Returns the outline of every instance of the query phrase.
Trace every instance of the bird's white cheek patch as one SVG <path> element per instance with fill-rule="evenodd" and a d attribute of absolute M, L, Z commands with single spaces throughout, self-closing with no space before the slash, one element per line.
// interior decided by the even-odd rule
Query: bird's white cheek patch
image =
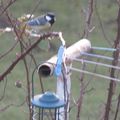
<path fill-rule="evenodd" d="M 51 19 L 51 17 L 47 16 L 46 17 L 46 18 L 49 22 Z"/>

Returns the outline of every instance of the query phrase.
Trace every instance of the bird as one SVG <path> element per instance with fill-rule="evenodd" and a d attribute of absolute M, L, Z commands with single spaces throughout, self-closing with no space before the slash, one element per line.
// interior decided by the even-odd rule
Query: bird
<path fill-rule="evenodd" d="M 55 14 L 53 13 L 46 13 L 46 14 L 39 16 L 35 18 L 29 20 L 25 22 L 26 28 L 28 28 L 28 30 L 32 31 L 32 32 L 37 34 L 37 33 L 41 32 L 40 33 L 51 28 L 54 23 L 55 23 L 56 19 Z"/>
<path fill-rule="evenodd" d="M 35 16 L 30 14 L 25 14 L 22 16 L 13 21 L 14 24 L 15 22 L 16 29 L 19 30 L 20 34 L 21 32 L 23 33 L 22 31 L 24 31 L 24 34 L 26 36 L 28 36 L 32 34 L 39 34 L 43 32 L 45 32 L 50 29 L 55 22 L 56 20 L 55 14 L 51 12 L 49 12 L 45 14 L 37 17 L 33 17 Z M 0 17 L 0 34 L 2 34 L 6 32 L 10 32 L 14 30 L 13 29 L 11 23 L 8 19 L 7 16 L 2 16 L 4 17 Z M 9 31 L 8 29 L 9 27 L 10 29 Z M 7 31 L 6 29 L 7 28 Z"/>

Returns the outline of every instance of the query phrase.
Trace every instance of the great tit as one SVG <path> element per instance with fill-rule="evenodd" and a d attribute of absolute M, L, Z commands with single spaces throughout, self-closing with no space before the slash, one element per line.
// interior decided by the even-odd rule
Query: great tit
<path fill-rule="evenodd" d="M 32 31 L 33 32 L 38 33 L 48 29 L 53 25 L 56 20 L 55 15 L 52 13 L 48 13 L 46 14 L 33 19 L 27 21 L 26 24 Z"/>
<path fill-rule="evenodd" d="M 15 23 L 17 29 L 21 31 L 24 30 L 25 30 L 25 35 L 30 35 L 32 33 L 38 34 L 44 32 L 48 29 L 49 30 L 56 20 L 55 15 L 54 13 L 49 13 L 51 12 L 48 13 L 43 15 L 35 18 L 32 18 L 35 16 L 31 15 L 25 15 L 21 17 L 14 21 L 12 22 Z M 13 29 L 11 24 L 10 22 L 6 22 L 6 19 L 0 17 L 0 34 L 5 32 L 8 32 L 8 30 L 6 31 L 6 28 L 10 28 L 11 30 Z"/>

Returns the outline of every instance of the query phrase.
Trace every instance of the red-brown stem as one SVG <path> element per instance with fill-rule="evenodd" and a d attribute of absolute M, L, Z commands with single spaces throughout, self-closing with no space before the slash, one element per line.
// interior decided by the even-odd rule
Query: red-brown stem
<path fill-rule="evenodd" d="M 119 8 L 117 20 L 117 25 L 118 27 L 116 39 L 114 42 L 114 48 L 118 50 L 114 52 L 113 51 L 113 56 L 114 60 L 112 61 L 112 65 L 115 66 L 118 64 L 119 52 L 118 47 L 119 49 L 120 37 L 120 6 Z M 111 107 L 113 94 L 114 94 L 115 86 L 115 81 L 112 81 L 111 79 L 109 86 L 109 90 L 108 95 L 107 102 L 105 110 L 104 120 L 109 120 L 109 115 Z M 115 77 L 115 73 L 116 69 L 115 68 L 111 68 L 110 77 L 114 78 Z"/>
<path fill-rule="evenodd" d="M 119 93 L 118 100 L 118 101 L 115 114 L 114 120 L 117 120 L 118 113 L 120 105 L 120 95 Z"/>

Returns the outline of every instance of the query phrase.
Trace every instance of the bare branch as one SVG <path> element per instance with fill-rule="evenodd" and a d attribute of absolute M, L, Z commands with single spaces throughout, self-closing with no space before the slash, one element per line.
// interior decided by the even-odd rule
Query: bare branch
<path fill-rule="evenodd" d="M 9 7 L 14 3 L 17 1 L 15 0 L 9 0 L 11 1 L 7 2 L 6 6 L 4 7 L 3 3 L 0 7 L 1 9 L 0 13 L 0 17 L 4 12 L 6 12 Z"/>
<path fill-rule="evenodd" d="M 102 21 L 100 15 L 98 11 L 97 4 L 97 0 L 96 0 L 95 7 L 96 14 L 98 18 L 98 19 L 101 29 L 103 35 L 105 40 L 106 40 L 111 47 L 112 47 L 113 44 L 112 43 L 108 38 L 105 32 Z"/>
<path fill-rule="evenodd" d="M 23 60 L 25 67 L 26 73 L 27 87 L 27 99 L 29 110 L 29 120 L 32 120 L 32 113 L 31 106 L 31 102 L 30 99 L 31 101 L 30 97 L 31 99 L 30 93 L 31 95 L 30 85 L 29 72 L 27 62 L 25 58 L 23 58 Z"/>
<path fill-rule="evenodd" d="M 119 93 L 118 100 L 118 101 L 116 109 L 115 116 L 114 120 L 117 120 L 117 117 L 120 105 L 120 95 Z"/>
<path fill-rule="evenodd" d="M 84 73 L 81 73 L 80 77 L 81 75 L 80 80 L 81 85 L 80 90 L 80 96 L 77 103 L 78 103 L 77 106 L 77 117 L 76 115 L 77 119 L 78 120 L 80 120 L 80 115 L 82 107 L 83 100 L 85 89 L 84 80 L 83 82 L 84 78 Z M 85 68 L 85 62 L 82 67 L 83 71 Z"/>
<path fill-rule="evenodd" d="M 120 0 L 117 0 L 118 5 L 120 6 Z"/>
<path fill-rule="evenodd" d="M 0 81 L 4 80 L 5 77 L 13 70 L 17 63 L 25 57 L 31 50 L 35 48 L 37 44 L 39 44 L 40 41 L 44 39 L 46 39 L 50 37 L 58 37 L 59 33 L 57 32 L 53 32 L 49 33 L 46 33 L 40 36 L 40 38 L 30 46 L 24 51 L 21 53 L 21 55 L 16 58 L 12 63 L 6 70 L 4 70 L 6 71 L 1 74 L 0 75 Z"/>
<path fill-rule="evenodd" d="M 0 102 L 5 96 L 5 95 L 7 84 L 7 77 L 5 83 L 2 96 L 0 98 Z"/>
<path fill-rule="evenodd" d="M 83 37 L 87 38 L 90 31 L 93 31 L 92 30 L 93 28 L 90 30 L 91 22 L 92 21 L 93 9 L 94 0 L 89 0 L 88 3 L 88 7 L 86 12 L 86 16 L 85 27 L 84 32 L 82 36 Z M 80 120 L 80 115 L 82 107 L 83 100 L 85 91 L 87 87 L 87 85 L 90 83 L 88 82 L 89 83 L 85 85 L 84 80 L 83 82 L 84 78 L 84 73 L 82 73 L 80 79 L 81 86 L 80 89 L 80 96 L 77 103 L 78 103 L 77 106 L 77 112 L 76 119 L 79 120 Z M 83 63 L 83 67 L 82 70 L 86 69 L 85 68 L 85 63 Z"/>
<path fill-rule="evenodd" d="M 13 106 L 16 107 L 20 107 L 25 104 L 26 100 L 21 103 L 17 105 L 18 104 L 12 104 L 14 103 L 9 104 L 2 108 L 0 108 L 0 112 L 3 112 L 9 108 Z"/>
<path fill-rule="evenodd" d="M 82 36 L 83 39 L 83 37 L 87 38 L 89 33 L 90 32 L 95 28 L 93 27 L 92 29 L 90 28 L 92 19 L 93 11 L 93 7 L 94 3 L 93 5 L 94 1 L 95 0 L 89 0 L 88 3 L 88 7 L 86 12 L 85 13 L 86 20 L 85 21 L 85 27 L 84 32 Z"/>
<path fill-rule="evenodd" d="M 114 48 L 117 49 L 117 50 L 113 52 L 113 56 L 114 60 L 113 58 L 112 64 L 113 66 L 117 66 L 118 63 L 119 53 L 120 37 L 120 8 L 119 6 L 117 21 L 117 25 L 118 27 L 117 31 L 116 40 L 114 42 Z M 109 120 L 109 114 L 111 107 L 112 98 L 115 91 L 116 84 L 114 80 L 113 82 L 111 79 L 109 86 L 109 89 L 107 101 L 106 108 L 104 109 L 106 109 L 105 113 L 104 120 Z M 110 77 L 115 78 L 115 73 L 116 69 L 115 68 L 111 68 Z"/>
<path fill-rule="evenodd" d="M 3 112 L 7 109 L 12 106 L 12 104 L 8 104 L 10 105 L 7 105 L 3 108 L 0 109 L 0 112 Z"/>

